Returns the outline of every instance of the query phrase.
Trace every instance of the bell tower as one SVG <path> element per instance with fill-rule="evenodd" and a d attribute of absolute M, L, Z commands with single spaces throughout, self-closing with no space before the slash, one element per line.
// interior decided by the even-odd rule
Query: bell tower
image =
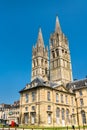
<path fill-rule="evenodd" d="M 39 30 L 36 46 L 34 47 L 33 45 L 32 54 L 32 76 L 31 80 L 36 79 L 34 78 L 39 77 L 46 81 L 48 80 L 48 48 L 46 47 L 45 49 L 44 42 L 42 34 L 41 27 Z"/>
<path fill-rule="evenodd" d="M 67 38 L 66 37 L 62 31 L 60 25 L 58 17 L 56 17 L 56 19 L 55 30 L 53 34 L 51 34 L 50 39 L 50 80 L 53 81 L 60 82 L 65 84 L 71 81 L 72 81 L 72 70 L 71 65 L 70 52 Z"/>

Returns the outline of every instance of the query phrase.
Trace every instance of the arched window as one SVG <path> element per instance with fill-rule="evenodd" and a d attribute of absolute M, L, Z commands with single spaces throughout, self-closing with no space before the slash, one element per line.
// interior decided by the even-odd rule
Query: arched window
<path fill-rule="evenodd" d="M 55 52 L 53 50 L 52 53 L 53 58 L 55 58 Z"/>
<path fill-rule="evenodd" d="M 82 110 L 81 113 L 82 119 L 82 123 L 85 124 L 86 124 L 86 115 L 84 110 Z"/>
<path fill-rule="evenodd" d="M 60 109 L 58 108 L 56 108 L 56 117 L 59 118 L 60 116 Z"/>
<path fill-rule="evenodd" d="M 43 59 L 41 59 L 41 64 L 43 67 Z"/>
<path fill-rule="evenodd" d="M 66 109 L 66 118 L 69 122 L 69 111 L 70 110 Z"/>
<path fill-rule="evenodd" d="M 65 118 L 65 111 L 63 107 L 61 113 L 62 111 L 61 115 L 62 113 L 62 120 L 66 119 Z"/>
<path fill-rule="evenodd" d="M 59 56 L 59 52 L 57 48 L 56 50 L 56 56 L 58 57 Z"/>

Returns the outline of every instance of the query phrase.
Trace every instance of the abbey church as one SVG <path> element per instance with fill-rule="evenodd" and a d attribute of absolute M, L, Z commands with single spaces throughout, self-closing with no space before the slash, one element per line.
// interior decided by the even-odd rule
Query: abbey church
<path fill-rule="evenodd" d="M 31 82 L 26 85 L 20 92 L 20 123 L 23 124 L 29 125 L 44 126 L 66 126 L 77 125 L 75 126 L 83 125 L 87 125 L 87 101 L 87 79 L 77 80 L 73 81 L 72 72 L 72 68 L 68 40 L 64 33 L 62 32 L 58 17 L 56 17 L 56 21 L 55 26 L 54 33 L 51 34 L 49 40 L 49 51 L 48 49 L 45 45 L 42 33 L 41 28 L 39 30 L 38 35 L 35 46 L 33 46 L 32 51 L 32 65 Z"/>

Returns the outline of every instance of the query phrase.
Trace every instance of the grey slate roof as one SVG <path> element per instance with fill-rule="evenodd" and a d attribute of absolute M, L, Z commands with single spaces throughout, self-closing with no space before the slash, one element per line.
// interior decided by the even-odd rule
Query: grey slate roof
<path fill-rule="evenodd" d="M 20 92 L 19 90 L 20 93 L 27 90 L 41 86 L 53 88 L 59 84 L 52 82 L 48 81 L 50 82 L 45 82 L 44 80 L 39 77 L 38 77 L 33 80 L 33 81 L 26 85 L 25 89 L 24 87 Z"/>
<path fill-rule="evenodd" d="M 66 85 L 67 89 L 78 90 L 76 89 L 86 88 L 87 86 L 87 78 L 84 79 L 79 80 L 75 80 L 75 81 L 69 83 Z"/>
<path fill-rule="evenodd" d="M 54 88 L 57 86 L 58 86 L 58 84 L 53 82 L 47 81 L 47 82 L 42 79 L 39 77 L 38 77 L 33 80 L 33 81 L 26 85 L 25 89 L 24 87 L 20 92 L 19 90 L 20 93 L 27 90 L 41 86 L 47 87 Z"/>

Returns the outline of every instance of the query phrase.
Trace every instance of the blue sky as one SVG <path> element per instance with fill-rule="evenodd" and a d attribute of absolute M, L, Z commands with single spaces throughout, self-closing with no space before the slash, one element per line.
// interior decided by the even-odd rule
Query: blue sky
<path fill-rule="evenodd" d="M 71 53 L 72 66 L 73 70 L 73 77 L 77 79 L 81 79 L 86 77 L 87 73 L 87 6 L 87 0 L 50 0 L 52 1 L 46 0 L 42 0 L 44 1 L 38 0 L 0 0 L 0 103 L 12 103 L 16 100 L 18 100 L 20 96 L 18 92 L 23 88 L 24 88 L 27 83 L 30 82 L 31 74 L 32 49 L 32 45 L 35 45 L 37 39 L 38 31 L 39 27 L 41 27 L 45 44 L 49 46 L 49 38 L 51 33 L 54 32 L 55 26 L 55 21 L 56 15 L 58 15 L 60 22 L 61 27 L 63 32 L 64 32 L 68 39 Z"/>

